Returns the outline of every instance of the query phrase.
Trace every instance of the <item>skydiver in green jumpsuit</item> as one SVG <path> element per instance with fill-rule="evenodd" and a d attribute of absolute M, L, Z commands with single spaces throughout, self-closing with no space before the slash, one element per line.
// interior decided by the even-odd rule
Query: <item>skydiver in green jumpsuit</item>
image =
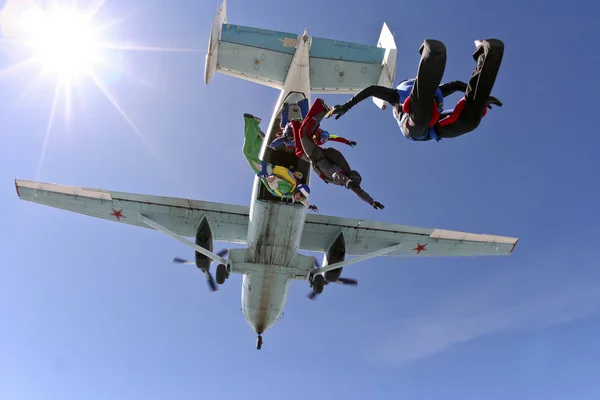
<path fill-rule="evenodd" d="M 264 136 L 259 127 L 260 120 L 247 112 L 244 116 L 244 138 L 243 153 L 250 166 L 271 194 L 284 199 L 292 199 L 303 204 L 313 211 L 319 211 L 315 205 L 310 205 L 307 199 L 310 193 L 310 188 L 306 185 L 297 183 L 297 173 L 293 173 L 287 168 L 271 164 L 260 160 L 259 156 Z"/>

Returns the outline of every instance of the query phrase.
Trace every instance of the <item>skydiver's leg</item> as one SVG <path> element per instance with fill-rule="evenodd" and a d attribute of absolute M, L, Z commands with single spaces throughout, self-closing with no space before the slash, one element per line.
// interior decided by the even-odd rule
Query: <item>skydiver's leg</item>
<path fill-rule="evenodd" d="M 309 110 L 308 103 L 308 99 L 305 98 L 297 102 L 298 107 L 299 105 L 301 117 L 302 119 L 306 118 L 306 116 Z"/>
<path fill-rule="evenodd" d="M 284 103 L 282 106 L 282 108 L 280 116 L 280 128 L 283 130 L 289 121 L 288 119 L 289 111 L 289 107 L 288 103 Z"/>
<path fill-rule="evenodd" d="M 479 121 L 492 91 L 502 62 L 504 51 L 504 43 L 500 40 L 496 39 L 482 40 L 482 42 L 473 55 L 473 57 L 477 63 L 475 70 L 474 70 L 465 90 L 465 96 L 466 102 L 465 107 L 461 114 L 460 119 Z"/>
<path fill-rule="evenodd" d="M 292 122 L 294 129 L 296 144 L 301 146 L 302 151 L 307 157 L 310 161 L 314 163 L 317 159 L 323 158 L 323 151 L 312 141 L 311 136 L 302 130 L 308 127 L 303 123 L 300 127 L 297 121 Z"/>
<path fill-rule="evenodd" d="M 329 110 L 329 108 L 325 102 L 321 99 L 317 98 L 311 107 L 299 128 L 294 129 L 295 150 L 297 157 L 301 158 L 304 152 L 310 159 L 310 154 L 304 147 L 302 143 L 301 137 L 311 138 L 313 133 L 319 126 L 321 121 L 325 116 Z M 297 123 L 293 121 L 294 126 L 298 127 Z M 317 150 L 321 151 L 317 146 Z M 316 146 L 313 142 L 313 146 L 316 147 Z"/>
<path fill-rule="evenodd" d="M 472 74 L 465 91 L 465 106 L 457 120 L 453 123 L 445 126 L 436 127 L 436 131 L 441 138 L 453 138 L 475 130 L 479 126 L 497 77 L 503 57 L 504 51 L 504 46 L 503 42 L 497 39 L 483 40 L 473 55 L 477 64 Z"/>
<path fill-rule="evenodd" d="M 259 121 L 257 121 L 255 117 L 250 114 L 244 114 L 244 136 L 243 153 L 252 169 L 253 169 L 256 174 L 262 171 L 262 162 L 259 158 L 259 156 L 262 144 L 262 138 L 260 134 Z"/>
<path fill-rule="evenodd" d="M 336 165 L 340 167 L 344 172 L 348 174 L 351 170 L 349 164 L 343 155 L 340 151 L 331 147 L 327 147 L 329 148 L 324 149 L 323 153 L 325 157 Z"/>
<path fill-rule="evenodd" d="M 362 178 L 360 174 L 356 171 L 354 170 L 350 170 L 346 175 L 353 181 L 360 186 L 362 182 Z"/>
<path fill-rule="evenodd" d="M 292 121 L 292 125 L 297 146 L 299 145 L 304 155 L 305 153 L 317 175 L 323 175 L 334 184 L 339 185 L 345 185 L 348 179 L 342 174 L 340 176 L 341 169 L 325 157 L 322 150 L 311 140 L 309 135 L 301 134 L 301 127 L 299 121 Z M 303 123 L 302 127 L 307 127 Z"/>
<path fill-rule="evenodd" d="M 435 97 L 435 93 L 441 82 L 445 70 L 446 62 L 446 47 L 441 41 L 429 39 L 424 41 L 419 50 L 421 57 L 416 78 L 410 94 L 410 107 L 409 116 L 407 124 L 409 136 L 415 138 L 421 137 L 425 133 L 429 126 L 431 120 Z"/>
<path fill-rule="evenodd" d="M 311 133 L 317 128 L 321 121 L 325 116 L 330 109 L 323 99 L 317 98 L 313 103 L 304 119 L 305 122 L 310 119 L 314 120 L 316 124 L 311 130 Z"/>
<path fill-rule="evenodd" d="M 295 120 L 291 122 L 291 125 L 293 133 L 295 152 L 295 153 L 298 158 L 302 158 L 302 157 L 304 153 L 304 149 L 301 142 L 301 128 L 302 124 L 299 120 Z"/>

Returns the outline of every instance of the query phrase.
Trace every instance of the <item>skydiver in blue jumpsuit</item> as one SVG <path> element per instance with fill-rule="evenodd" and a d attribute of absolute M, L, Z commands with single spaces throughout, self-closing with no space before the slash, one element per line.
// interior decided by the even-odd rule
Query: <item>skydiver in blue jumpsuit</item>
<path fill-rule="evenodd" d="M 440 85 L 446 65 L 446 47 L 442 42 L 435 40 L 425 40 L 419 50 L 421 57 L 416 78 L 402 81 L 395 89 L 374 85 L 367 87 L 342 105 L 336 105 L 325 118 L 335 115 L 337 120 L 358 103 L 371 96 L 384 100 L 392 105 L 394 115 L 404 136 L 412 141 L 426 141 L 434 139 L 438 141 L 444 138 L 454 138 L 475 130 L 491 105 L 502 106 L 501 102 L 491 95 L 502 60 L 504 52 L 504 43 L 497 39 L 488 39 L 480 42 L 473 56 L 477 63 L 468 84 L 460 81 L 453 81 Z M 443 98 L 457 91 L 466 93 L 454 109 L 444 111 Z"/>

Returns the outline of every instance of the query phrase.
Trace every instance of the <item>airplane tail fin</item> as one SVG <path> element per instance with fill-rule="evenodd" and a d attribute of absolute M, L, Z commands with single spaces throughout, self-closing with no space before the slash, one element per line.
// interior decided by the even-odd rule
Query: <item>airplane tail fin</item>
<path fill-rule="evenodd" d="M 227 23 L 226 5 L 224 0 L 213 20 L 205 66 L 205 84 L 209 83 L 217 72 L 282 90 L 296 50 L 306 31 L 301 34 L 283 32 L 231 24 Z M 375 84 L 391 87 L 395 78 L 397 50 L 393 35 L 384 22 L 378 45 L 366 45 L 316 37 L 310 37 L 309 67 L 310 71 L 310 92 L 317 94 L 354 94 L 366 87 Z M 384 108 L 383 103 L 376 105 Z"/>

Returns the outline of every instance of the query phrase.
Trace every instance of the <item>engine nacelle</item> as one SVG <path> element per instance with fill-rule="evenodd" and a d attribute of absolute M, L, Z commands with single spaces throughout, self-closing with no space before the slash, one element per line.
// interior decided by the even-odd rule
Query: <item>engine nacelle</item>
<path fill-rule="evenodd" d="M 323 261 L 322 265 L 324 266 L 334 264 L 338 262 L 344 261 L 346 252 L 344 236 L 342 232 L 336 238 L 332 243 L 326 250 Z M 343 268 L 344 267 L 340 267 L 340 268 L 326 272 L 324 275 L 326 281 L 331 283 L 335 282 L 340 278 Z"/>
<path fill-rule="evenodd" d="M 212 252 L 213 250 L 213 236 L 208 222 L 206 218 L 203 218 L 197 230 L 195 241 L 195 244 L 199 246 Z M 209 270 L 211 264 L 213 260 L 195 250 L 195 263 L 197 267 L 203 270 Z"/>

